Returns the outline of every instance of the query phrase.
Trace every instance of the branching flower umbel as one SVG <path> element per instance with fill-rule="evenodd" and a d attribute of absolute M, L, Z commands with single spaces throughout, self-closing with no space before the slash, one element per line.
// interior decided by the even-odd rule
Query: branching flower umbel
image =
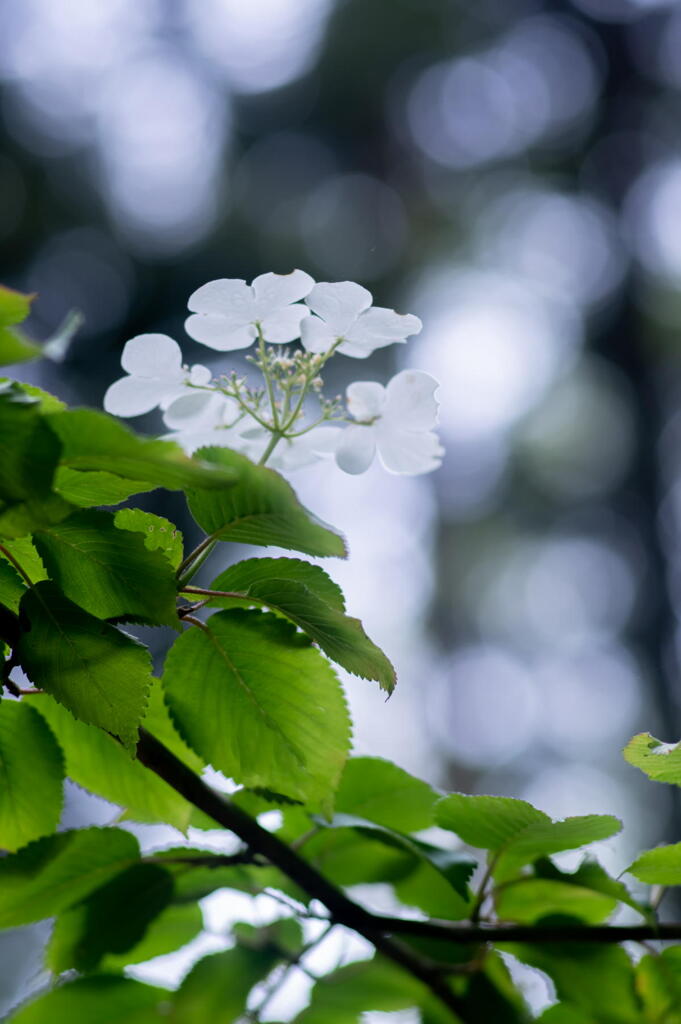
<path fill-rule="evenodd" d="M 334 457 L 342 470 L 354 474 L 366 471 L 377 453 L 384 467 L 391 473 L 420 474 L 438 467 L 444 452 L 433 429 L 437 421 L 436 380 L 419 370 L 401 371 L 386 385 L 362 380 L 347 387 L 347 409 L 338 397 L 329 399 L 323 395 L 323 369 L 336 353 L 364 359 L 377 349 L 404 341 L 422 329 L 419 318 L 372 305 L 372 294 L 354 282 L 315 283 L 309 275 L 297 269 L 288 275 L 262 274 L 249 287 L 244 280 L 221 279 L 204 284 L 190 296 L 186 332 L 196 341 L 222 353 L 256 346 L 246 358 L 261 375 L 257 387 L 234 371 L 214 378 L 205 366 L 184 367 L 179 346 L 172 338 L 158 334 L 139 335 L 125 344 L 121 363 L 128 374 L 110 386 L 103 401 L 107 411 L 120 416 L 137 416 L 159 406 L 170 437 L 190 453 L 205 445 L 227 446 L 262 464 L 289 471 L 326 457 Z M 280 347 L 299 339 L 303 348 L 292 349 Z"/>

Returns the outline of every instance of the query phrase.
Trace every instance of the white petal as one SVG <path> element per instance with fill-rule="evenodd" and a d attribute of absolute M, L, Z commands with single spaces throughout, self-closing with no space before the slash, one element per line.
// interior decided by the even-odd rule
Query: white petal
<path fill-rule="evenodd" d="M 411 315 L 400 315 L 389 309 L 378 307 L 373 307 L 361 315 L 346 335 L 347 340 L 370 352 L 393 343 L 404 342 L 407 336 L 420 332 L 422 325 L 418 317 Z"/>
<path fill-rule="evenodd" d="M 373 297 L 368 290 L 353 282 L 322 283 L 316 284 L 306 299 L 307 305 L 328 324 L 338 337 L 345 335 L 359 315 L 370 307 Z"/>
<path fill-rule="evenodd" d="M 284 343 L 292 341 L 300 337 L 301 329 L 301 321 L 305 318 L 309 318 L 309 312 L 306 307 L 300 304 L 285 306 L 264 317 L 261 321 L 263 336 L 267 342 Z"/>
<path fill-rule="evenodd" d="M 182 375 L 182 353 L 178 344 L 167 335 L 153 333 L 139 335 L 126 342 L 122 354 L 121 363 L 124 370 L 135 376 L 157 378 L 164 376 L 180 379 Z"/>
<path fill-rule="evenodd" d="M 230 351 L 247 347 L 251 345 L 257 333 L 255 327 L 248 325 L 234 328 L 222 317 L 213 315 L 193 314 L 185 322 L 185 329 L 190 336 L 201 343 L 213 349 L 220 351 Z"/>
<path fill-rule="evenodd" d="M 192 312 L 219 316 L 224 317 L 235 326 L 242 325 L 251 321 L 254 317 L 254 295 L 252 289 L 242 279 L 217 279 L 202 286 L 191 295 L 188 302 L 188 307 Z"/>
<path fill-rule="evenodd" d="M 104 397 L 104 409 L 110 414 L 123 417 L 137 416 L 149 412 L 159 405 L 168 393 L 169 386 L 168 379 L 155 379 L 126 376 L 113 383 L 108 389 Z M 170 382 L 171 390 L 174 384 Z"/>
<path fill-rule="evenodd" d="M 289 471 L 301 468 L 319 461 L 320 456 L 310 447 L 304 443 L 305 437 L 291 439 L 282 439 L 267 462 L 268 467 Z"/>
<path fill-rule="evenodd" d="M 414 432 L 391 429 L 389 424 L 382 421 L 377 424 L 377 445 L 381 462 L 390 473 L 416 475 L 436 469 L 440 464 L 444 451 L 436 434 L 430 431 Z"/>
<path fill-rule="evenodd" d="M 324 353 L 328 351 L 337 339 L 337 335 L 332 331 L 330 331 L 326 323 L 315 316 L 309 316 L 301 322 L 301 341 L 305 349 L 310 352 L 317 353 Z"/>
<path fill-rule="evenodd" d="M 163 418 L 165 424 L 172 429 L 197 429 L 206 425 L 213 427 L 219 420 L 222 404 L 220 399 L 224 397 L 207 391 L 198 391 L 188 390 L 171 402 L 164 411 Z"/>
<path fill-rule="evenodd" d="M 379 382 L 360 381 L 351 383 L 346 390 L 346 402 L 348 409 L 354 418 L 359 421 L 368 421 L 380 416 L 384 407 L 386 394 L 385 389 Z"/>
<path fill-rule="evenodd" d="M 212 378 L 212 375 L 210 369 L 200 364 L 194 364 L 191 368 L 189 376 L 189 380 L 191 384 L 202 386 L 209 384 Z"/>
<path fill-rule="evenodd" d="M 283 275 L 268 273 L 259 276 L 253 280 L 252 287 L 255 298 L 255 307 L 259 319 L 268 315 L 281 307 L 301 300 L 309 293 L 314 284 L 313 277 L 300 270 L 295 270 L 289 274 Z"/>
<path fill-rule="evenodd" d="M 336 462 L 341 469 L 350 474 L 361 474 L 367 470 L 373 460 L 376 448 L 375 437 L 375 432 L 373 427 L 358 425 L 350 425 L 343 430 L 343 435 L 336 451 Z"/>
<path fill-rule="evenodd" d="M 429 431 L 437 424 L 437 414 L 439 405 L 434 396 L 439 384 L 437 380 L 427 373 L 417 370 L 405 370 L 395 375 L 389 382 L 386 388 L 386 401 L 383 415 L 385 420 L 395 424 L 398 428 L 410 431 Z"/>
<path fill-rule="evenodd" d="M 243 451 L 241 440 L 236 431 L 226 428 L 206 428 L 195 431 L 190 430 L 173 432 L 163 436 L 163 440 L 172 440 L 180 444 L 187 454 L 192 454 L 199 449 L 205 447 L 227 447 L 237 451 Z"/>
<path fill-rule="evenodd" d="M 313 451 L 320 456 L 336 454 L 335 453 L 344 432 L 343 428 L 330 426 L 320 426 L 313 429 L 300 438 Z"/>

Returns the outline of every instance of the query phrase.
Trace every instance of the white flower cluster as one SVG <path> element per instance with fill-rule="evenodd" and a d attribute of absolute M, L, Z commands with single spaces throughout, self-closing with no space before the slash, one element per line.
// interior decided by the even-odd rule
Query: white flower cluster
<path fill-rule="evenodd" d="M 204 365 L 184 366 L 179 344 L 164 334 L 142 334 L 125 343 L 121 363 L 127 375 L 109 386 L 103 404 L 108 413 L 125 417 L 136 416 L 160 407 L 170 436 L 190 452 L 207 445 L 225 446 L 240 451 L 255 461 L 288 471 L 332 455 L 346 473 L 363 473 L 377 454 L 387 471 L 415 475 L 438 467 L 444 452 L 433 429 L 437 420 L 436 381 L 423 371 L 407 370 L 396 374 L 386 387 L 371 381 L 354 382 L 346 389 L 347 410 L 339 401 L 322 398 L 321 370 L 335 352 L 364 359 L 377 349 L 406 339 L 422 330 L 419 318 L 372 305 L 371 293 L 354 282 L 315 283 L 309 275 L 297 269 L 288 275 L 269 273 L 257 277 L 249 287 L 244 280 L 219 279 L 205 284 L 190 296 L 186 331 L 193 339 L 217 351 L 234 351 L 256 345 L 255 354 L 247 357 L 261 372 L 265 386 L 256 390 L 235 373 L 215 379 Z M 306 397 L 311 394 L 317 397 L 319 410 L 312 422 L 307 421 Z M 271 349 L 300 339 L 302 350 Z"/>

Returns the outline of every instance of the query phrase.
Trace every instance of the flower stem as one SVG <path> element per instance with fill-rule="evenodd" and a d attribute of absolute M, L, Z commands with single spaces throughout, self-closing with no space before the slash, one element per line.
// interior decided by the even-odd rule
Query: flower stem
<path fill-rule="evenodd" d="M 272 435 L 264 452 L 258 462 L 258 465 L 265 465 L 268 459 L 282 438 L 282 433 L 278 430 L 272 432 Z"/>

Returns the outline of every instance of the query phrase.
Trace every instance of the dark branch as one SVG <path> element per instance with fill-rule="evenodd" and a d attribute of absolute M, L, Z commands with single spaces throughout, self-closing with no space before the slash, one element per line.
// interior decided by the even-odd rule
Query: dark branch
<path fill-rule="evenodd" d="M 414 951 L 390 937 L 380 918 L 356 904 L 274 834 L 264 829 L 249 815 L 206 784 L 158 740 L 141 728 L 137 752 L 139 760 L 158 775 L 187 800 L 237 836 L 253 851 L 263 856 L 286 875 L 311 897 L 323 903 L 329 912 L 332 920 L 362 935 L 383 955 L 398 964 L 423 983 L 464 1024 L 469 1020 L 463 1001 L 454 993 L 438 967 L 434 967 Z"/>

